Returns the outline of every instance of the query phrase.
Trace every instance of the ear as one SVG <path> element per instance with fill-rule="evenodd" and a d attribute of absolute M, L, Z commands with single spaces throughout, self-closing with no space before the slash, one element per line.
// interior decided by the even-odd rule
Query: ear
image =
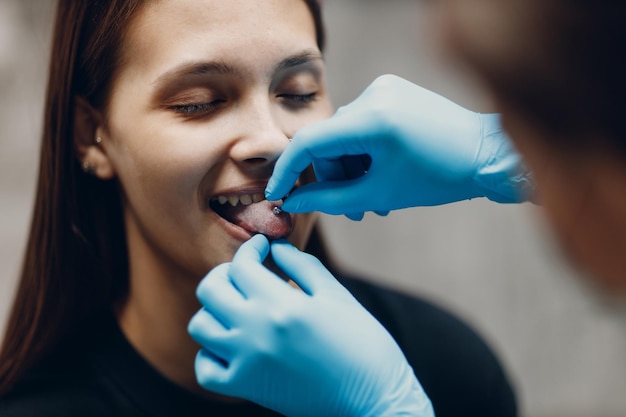
<path fill-rule="evenodd" d="M 115 171 L 106 152 L 106 143 L 105 130 L 103 126 L 103 118 L 100 112 L 93 108 L 87 100 L 82 97 L 76 97 L 74 105 L 74 145 L 78 159 L 81 165 L 87 167 L 86 171 L 90 172 L 97 177 L 104 180 L 110 179 L 115 176 Z"/>

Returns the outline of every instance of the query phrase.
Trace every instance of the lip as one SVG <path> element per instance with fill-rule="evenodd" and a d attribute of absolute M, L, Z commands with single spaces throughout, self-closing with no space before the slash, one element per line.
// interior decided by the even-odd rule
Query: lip
<path fill-rule="evenodd" d="M 252 184 L 248 184 L 230 188 L 226 188 L 213 193 L 208 197 L 204 199 L 205 208 L 216 221 L 230 236 L 242 242 L 249 240 L 254 234 L 246 230 L 241 227 L 230 222 L 225 219 L 213 210 L 210 205 L 210 202 L 220 196 L 239 196 L 249 194 L 264 194 L 267 183 L 267 181 L 262 182 L 257 182 Z M 295 230 L 296 219 L 295 214 L 289 213 L 293 225 Z M 276 201 L 276 205 L 280 207 L 282 205 L 282 201 Z M 294 189 L 298 186 L 296 185 Z"/>

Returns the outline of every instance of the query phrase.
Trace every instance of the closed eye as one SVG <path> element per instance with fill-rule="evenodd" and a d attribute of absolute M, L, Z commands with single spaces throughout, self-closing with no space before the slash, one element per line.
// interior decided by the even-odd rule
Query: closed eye
<path fill-rule="evenodd" d="M 277 97 L 282 99 L 288 107 L 295 109 L 301 108 L 314 101 L 317 97 L 317 92 L 313 92 L 308 94 L 279 94 Z"/>
<path fill-rule="evenodd" d="M 225 102 L 225 100 L 216 100 L 206 103 L 197 103 L 183 104 L 173 105 L 169 106 L 169 109 L 180 114 L 184 116 L 198 116 L 207 115 L 212 113 L 219 108 L 221 104 Z"/>

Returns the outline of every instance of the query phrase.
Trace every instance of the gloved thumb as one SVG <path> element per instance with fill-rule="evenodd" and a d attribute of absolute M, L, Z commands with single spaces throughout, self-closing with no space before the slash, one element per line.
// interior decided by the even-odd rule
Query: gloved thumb
<path fill-rule="evenodd" d="M 247 260 L 254 261 L 259 263 L 263 262 L 269 253 L 270 247 L 267 237 L 261 234 L 257 234 L 247 241 L 248 242 L 243 243 L 234 255 L 233 262 L 241 262 Z"/>
<path fill-rule="evenodd" d="M 341 286 L 334 277 L 317 258 L 311 255 L 300 251 L 285 240 L 278 240 L 271 243 L 271 252 L 275 263 L 280 268 L 308 295 L 316 295 L 334 285 Z"/>

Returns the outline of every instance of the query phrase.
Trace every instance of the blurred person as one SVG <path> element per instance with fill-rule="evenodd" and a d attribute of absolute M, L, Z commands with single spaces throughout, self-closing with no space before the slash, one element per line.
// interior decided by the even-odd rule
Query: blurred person
<path fill-rule="evenodd" d="M 623 121 L 626 62 L 621 53 L 626 42 L 625 3 L 557 0 L 449 0 L 440 2 L 442 40 L 452 55 L 475 71 L 493 97 L 498 114 L 478 114 L 392 74 L 380 77 L 352 103 L 340 109 L 331 119 L 301 129 L 277 162 L 265 193 L 269 200 L 283 200 L 282 209 L 289 212 L 323 211 L 359 220 L 367 210 L 383 215 L 398 208 L 449 203 L 479 197 L 510 203 L 532 200 L 540 202 L 566 256 L 587 275 L 592 286 L 612 296 L 624 297 L 626 288 L 626 132 Z M 256 314 L 254 325 L 277 335 L 271 346 L 260 349 L 249 323 L 227 308 L 206 306 L 196 317 L 208 322 L 207 316 L 216 315 L 231 326 L 224 330 L 216 326 L 192 326 L 192 333 L 201 340 L 206 352 L 199 355 L 196 366 L 200 381 L 217 392 L 230 390 L 242 375 L 268 374 L 267 378 L 285 381 L 295 374 L 338 394 L 323 401 L 327 411 L 360 410 L 352 415 L 403 415 L 432 416 L 432 410 L 422 406 L 426 400 L 424 392 L 413 390 L 413 408 L 393 396 L 399 388 L 415 383 L 409 373 L 390 374 L 389 369 L 403 369 L 402 357 L 384 365 L 348 353 L 376 343 L 381 350 L 385 339 L 355 301 L 322 287 L 316 280 L 331 288 L 336 285 L 330 274 L 287 243 L 256 240 L 244 244 L 230 265 L 214 270 L 205 278 L 219 280 L 222 293 L 237 287 Z M 322 321 L 310 314 L 301 314 L 302 307 L 284 302 L 288 295 L 250 290 L 249 283 L 254 275 L 272 283 L 276 278 L 260 264 L 267 257 L 273 258 L 278 266 L 310 290 L 305 303 L 323 304 L 349 318 Z M 259 390 L 248 386 L 237 394 L 277 408 L 289 403 L 293 415 L 309 415 L 305 408 L 289 402 L 297 394 L 301 405 L 318 397 L 319 390 Z M 312 163 L 319 181 L 294 188 L 294 178 Z M 315 372 L 331 359 L 335 358 L 351 373 Z M 466 415 L 484 415 L 480 409 L 470 409 Z M 257 366 L 272 359 L 272 368 Z M 216 357 L 225 361 L 216 367 Z"/>
<path fill-rule="evenodd" d="M 196 287 L 205 273 L 230 260 L 242 244 L 258 233 L 308 250 L 339 275 L 329 260 L 315 226 L 315 216 L 282 213 L 262 196 L 275 162 L 300 127 L 332 116 L 332 109 L 326 88 L 322 53 L 324 37 L 319 6 L 315 1 L 293 0 L 250 1 L 238 0 L 88 1 L 59 0 L 53 38 L 35 208 L 23 268 L 0 356 L 0 416 L 278 415 L 265 407 L 200 388 L 193 370 L 198 346 L 187 333 L 187 324 L 200 305 L 195 298 Z M 468 409 L 481 408 L 486 416 L 516 416 L 515 398 L 505 372 L 485 342 L 467 325 L 435 305 L 343 275 L 342 282 L 362 303 L 361 315 L 374 315 L 385 325 L 377 328 L 386 343 L 353 352 L 354 357 L 370 351 L 372 361 L 402 363 L 401 372 L 418 374 L 439 415 L 462 416 Z M 272 387 L 270 380 L 251 376 L 241 386 Z M 292 379 L 281 388 L 304 387 L 307 379 Z M 280 280 L 298 303 L 303 292 Z M 208 280 L 197 293 L 213 298 Z M 329 311 L 322 305 L 310 313 L 324 317 Z M 232 301 L 217 294 L 216 306 Z M 307 172 L 300 177 L 301 184 L 312 180 Z M 409 388 L 421 391 L 423 386 L 413 382 Z M 251 243 L 263 242 L 264 236 L 255 236 Z"/>

